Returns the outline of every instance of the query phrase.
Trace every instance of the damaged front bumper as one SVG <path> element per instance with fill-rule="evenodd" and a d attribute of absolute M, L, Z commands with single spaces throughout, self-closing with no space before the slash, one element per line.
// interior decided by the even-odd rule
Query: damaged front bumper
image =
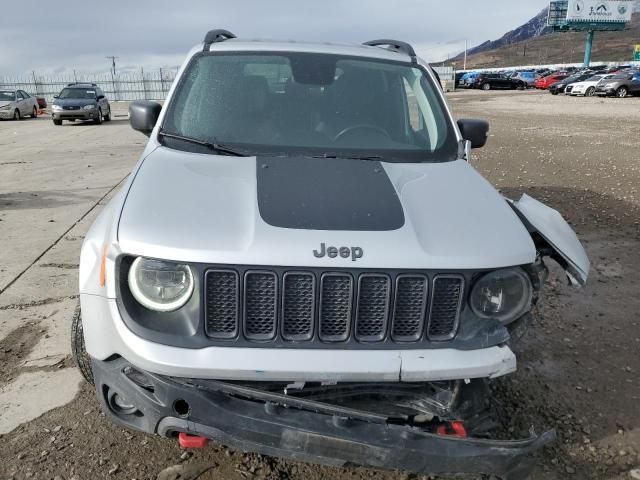
<path fill-rule="evenodd" d="M 492 474 L 507 480 L 525 479 L 532 468 L 531 454 L 555 439 L 555 431 L 550 431 L 524 440 L 508 441 L 442 436 L 409 422 L 403 423 L 373 409 L 365 409 L 275 392 L 240 383 L 166 377 L 141 371 L 122 358 L 109 361 L 92 361 L 97 393 L 104 410 L 113 420 L 130 428 L 171 437 L 180 432 L 207 437 L 233 448 L 296 460 L 337 466 L 358 465 L 376 468 L 408 471 L 420 474 Z M 398 384 L 398 388 L 415 388 L 410 385 Z"/>

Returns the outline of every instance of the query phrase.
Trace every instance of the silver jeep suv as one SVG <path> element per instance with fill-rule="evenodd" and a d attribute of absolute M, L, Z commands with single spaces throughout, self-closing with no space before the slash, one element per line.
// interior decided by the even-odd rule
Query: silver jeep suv
<path fill-rule="evenodd" d="M 527 455 L 554 439 L 554 431 L 517 440 L 497 440 L 488 436 L 490 380 L 516 371 L 516 357 L 510 347 L 529 323 L 546 276 L 545 257 L 557 259 L 577 287 L 586 281 L 590 263 L 573 231 L 558 213 L 526 195 L 516 202 L 502 197 L 468 162 L 471 149 L 485 145 L 489 124 L 480 120 L 454 120 L 432 70 L 407 43 L 385 39 L 354 46 L 284 42 L 243 41 L 225 30 L 214 30 L 190 52 L 163 106 L 146 100 L 130 104 L 131 126 L 149 136 L 147 147 L 124 188 L 105 208 L 86 236 L 80 259 L 80 314 L 74 321 L 73 349 L 107 416 L 127 427 L 165 436 L 178 436 L 183 446 L 202 445 L 209 438 L 239 449 L 333 465 L 355 464 L 423 473 L 483 473 L 521 479 L 529 469 Z"/>

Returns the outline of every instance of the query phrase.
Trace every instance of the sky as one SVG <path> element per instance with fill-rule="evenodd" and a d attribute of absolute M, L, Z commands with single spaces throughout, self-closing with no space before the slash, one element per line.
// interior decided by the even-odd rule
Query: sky
<path fill-rule="evenodd" d="M 73 71 L 95 73 L 108 71 L 111 63 L 105 56 L 116 56 L 117 69 L 173 67 L 181 64 L 190 48 L 202 40 L 207 30 L 215 28 L 227 28 L 239 37 L 284 40 L 325 41 L 340 43 L 358 43 L 377 38 L 392 38 L 410 42 L 421 56 L 429 61 L 442 60 L 463 50 L 466 39 L 470 48 L 484 41 L 497 38 L 533 17 L 548 4 L 548 0 L 324 0 L 312 2 L 305 0 L 117 0 L 22 0 L 16 3 L 3 0 L 0 15 L 0 76 L 9 75 L 59 73 Z"/>

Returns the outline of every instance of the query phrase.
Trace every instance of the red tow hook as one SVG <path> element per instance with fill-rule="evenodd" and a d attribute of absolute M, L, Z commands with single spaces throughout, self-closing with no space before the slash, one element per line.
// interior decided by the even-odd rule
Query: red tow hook
<path fill-rule="evenodd" d="M 463 422 L 461 421 L 453 421 L 442 424 L 437 427 L 436 434 L 443 436 L 450 436 L 460 438 L 467 438 L 467 432 Z"/>
<path fill-rule="evenodd" d="M 205 437 L 192 435 L 184 432 L 180 432 L 178 437 L 179 445 L 183 448 L 203 448 L 209 443 L 209 439 Z"/>

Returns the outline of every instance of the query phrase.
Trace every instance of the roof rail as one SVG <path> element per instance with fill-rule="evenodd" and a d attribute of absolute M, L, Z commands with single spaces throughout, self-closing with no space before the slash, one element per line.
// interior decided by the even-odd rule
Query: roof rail
<path fill-rule="evenodd" d="M 378 40 L 374 40 L 362 43 L 363 45 L 380 47 L 384 46 L 388 47 L 388 50 L 404 53 L 411 57 L 413 63 L 417 63 L 416 53 L 412 46 L 408 43 L 401 41 L 389 39 L 380 39 Z"/>
<path fill-rule="evenodd" d="M 206 35 L 204 41 L 204 46 L 203 51 L 208 51 L 211 45 L 211 44 L 224 41 L 230 39 L 237 38 L 235 35 L 227 30 L 221 29 L 216 29 L 214 30 L 210 30 Z"/>
<path fill-rule="evenodd" d="M 84 85 L 97 86 L 97 84 L 96 83 L 86 82 L 73 82 L 68 84 L 67 83 L 67 87 L 77 85 Z"/>

